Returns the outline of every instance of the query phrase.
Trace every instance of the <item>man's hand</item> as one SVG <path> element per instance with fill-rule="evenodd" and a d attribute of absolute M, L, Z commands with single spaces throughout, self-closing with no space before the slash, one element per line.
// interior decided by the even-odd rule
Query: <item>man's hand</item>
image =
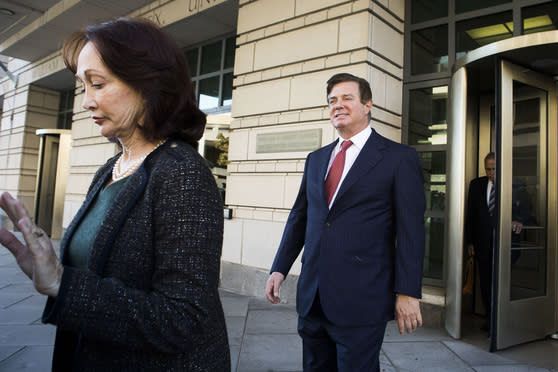
<path fill-rule="evenodd" d="M 512 232 L 516 234 L 517 234 L 521 233 L 523 226 L 523 225 L 521 222 L 517 221 L 512 221 Z"/>
<path fill-rule="evenodd" d="M 280 287 L 285 278 L 283 274 L 279 272 L 273 272 L 270 276 L 267 282 L 266 287 L 266 297 L 270 303 L 276 304 L 280 302 Z"/>
<path fill-rule="evenodd" d="M 420 310 L 419 300 L 416 298 L 400 294 L 398 294 L 396 299 L 396 303 L 395 308 L 396 309 L 395 316 L 398 322 L 398 326 L 400 334 L 403 335 L 406 329 L 409 334 L 417 328 L 417 327 L 422 326 L 422 318 Z"/>

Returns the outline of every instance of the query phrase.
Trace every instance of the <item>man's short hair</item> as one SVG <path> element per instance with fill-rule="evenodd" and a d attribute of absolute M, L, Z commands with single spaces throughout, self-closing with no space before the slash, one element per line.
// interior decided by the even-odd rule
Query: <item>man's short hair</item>
<path fill-rule="evenodd" d="M 368 101 L 372 100 L 372 94 L 370 86 L 367 80 L 353 75 L 348 73 L 339 73 L 332 76 L 327 82 L 327 94 L 326 98 L 330 95 L 332 88 L 336 85 L 343 82 L 354 82 L 358 83 L 359 87 L 360 99 L 362 104 L 366 104 Z"/>
<path fill-rule="evenodd" d="M 495 158 L 495 154 L 494 152 L 490 152 L 485 156 L 484 160 L 486 164 L 486 161 L 490 159 L 494 160 Z"/>

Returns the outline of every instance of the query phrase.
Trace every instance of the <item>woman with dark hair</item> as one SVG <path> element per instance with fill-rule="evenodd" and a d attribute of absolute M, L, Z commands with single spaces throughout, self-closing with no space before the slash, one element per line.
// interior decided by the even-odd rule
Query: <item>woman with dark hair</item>
<path fill-rule="evenodd" d="M 119 143 L 122 150 L 96 172 L 83 205 L 70 225 L 61 243 L 61 260 L 57 258 L 50 240 L 40 228 L 33 224 L 22 203 L 5 192 L 0 198 L 0 205 L 23 234 L 25 244 L 21 244 L 11 232 L 0 228 L 0 242 L 14 254 L 21 269 L 32 279 L 37 290 L 48 297 L 42 320 L 57 326 L 53 363 L 53 371 L 140 371 L 230 371 L 230 359 L 224 316 L 218 292 L 219 271 L 223 229 L 222 203 L 213 176 L 195 149 L 205 127 L 205 116 L 196 106 L 193 87 L 184 55 L 167 34 L 149 21 L 122 18 L 114 21 L 92 26 L 73 34 L 64 44 L 62 54 L 66 64 L 84 88 L 83 108 L 87 109 L 102 135 Z"/>

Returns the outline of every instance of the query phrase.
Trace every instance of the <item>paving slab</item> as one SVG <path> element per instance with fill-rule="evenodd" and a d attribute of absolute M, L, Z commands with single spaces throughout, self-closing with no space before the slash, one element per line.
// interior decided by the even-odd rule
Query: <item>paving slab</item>
<path fill-rule="evenodd" d="M 228 338 L 229 338 L 229 345 L 239 346 L 241 345 L 245 329 L 246 321 L 246 316 L 227 316 L 226 318 Z"/>
<path fill-rule="evenodd" d="M 56 328 L 51 325 L 4 325 L 0 327 L 0 345 L 25 346 L 39 346 L 52 345 L 54 340 Z"/>
<path fill-rule="evenodd" d="M 53 346 L 28 346 L 19 351 L 8 358 L 0 362 L 0 371 L 14 371 L 37 372 L 43 372 L 51 370 L 51 361 L 50 361 L 53 349 Z"/>
<path fill-rule="evenodd" d="M 499 366 L 511 364 L 517 364 L 516 362 L 498 355 L 481 349 L 475 346 L 459 341 L 442 341 L 443 344 L 454 353 L 463 360 L 467 361 L 469 365 L 474 367 L 476 366 L 499 365 Z"/>
<path fill-rule="evenodd" d="M 231 366 L 231 371 L 234 372 L 240 371 L 236 368 L 238 367 L 239 356 L 241 348 L 241 346 L 239 345 L 230 345 Z"/>
<path fill-rule="evenodd" d="M 241 296 L 235 295 L 225 291 L 220 290 L 220 294 L 221 300 L 224 311 L 228 316 L 243 316 L 245 317 L 248 311 L 248 306 L 250 301 L 250 297 L 246 296 Z"/>
<path fill-rule="evenodd" d="M 297 334 L 298 315 L 291 309 L 277 308 L 279 309 L 267 310 L 250 310 L 247 318 L 246 333 L 251 334 L 272 334 L 293 333 Z"/>
<path fill-rule="evenodd" d="M 0 362 L 16 353 L 17 352 L 24 348 L 23 346 L 0 346 Z"/>
<path fill-rule="evenodd" d="M 410 333 L 406 333 L 402 336 L 399 332 L 397 322 L 393 321 L 389 321 L 387 325 L 384 337 L 384 342 L 415 342 L 430 341 L 449 340 L 453 339 L 448 335 L 446 331 L 440 328 L 433 328 L 421 327 L 417 328 L 414 332 Z"/>
<path fill-rule="evenodd" d="M 244 339 L 241 352 L 237 371 L 242 372 L 282 371 L 302 371 L 302 345 L 300 337 L 296 334 L 273 334 L 271 338 L 270 335 L 252 334 L 247 334 Z"/>
<path fill-rule="evenodd" d="M 521 364 L 517 364 L 519 365 L 499 366 L 490 365 L 492 366 L 476 366 L 474 370 L 477 372 L 503 372 L 501 371 L 510 372 L 548 372 L 552 370 Z"/>
<path fill-rule="evenodd" d="M 391 363 L 397 370 L 412 371 L 474 371 L 468 365 L 444 345 L 440 342 L 399 342 L 395 343 L 384 343 L 382 349 Z"/>
<path fill-rule="evenodd" d="M 28 293 L 12 293 L 6 292 L 5 294 L 3 290 L 0 290 L 0 309 L 6 309 L 22 301 L 32 296 Z"/>
<path fill-rule="evenodd" d="M 380 368 L 381 372 L 396 372 L 396 370 L 391 363 L 385 354 L 385 353 L 382 349 L 380 352 Z"/>
<path fill-rule="evenodd" d="M 41 319 L 42 311 L 34 309 L 19 309 L 14 307 L 6 309 L 0 309 L 0 326 L 15 325 L 29 325 Z"/>

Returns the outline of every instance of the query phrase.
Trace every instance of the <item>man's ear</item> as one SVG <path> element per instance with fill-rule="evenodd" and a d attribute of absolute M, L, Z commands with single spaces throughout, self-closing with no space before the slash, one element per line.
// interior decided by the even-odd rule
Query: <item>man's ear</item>
<path fill-rule="evenodd" d="M 374 101 L 370 100 L 366 103 L 365 102 L 365 107 L 369 108 L 368 109 L 368 111 L 370 111 L 372 106 L 373 106 L 373 102 Z"/>

